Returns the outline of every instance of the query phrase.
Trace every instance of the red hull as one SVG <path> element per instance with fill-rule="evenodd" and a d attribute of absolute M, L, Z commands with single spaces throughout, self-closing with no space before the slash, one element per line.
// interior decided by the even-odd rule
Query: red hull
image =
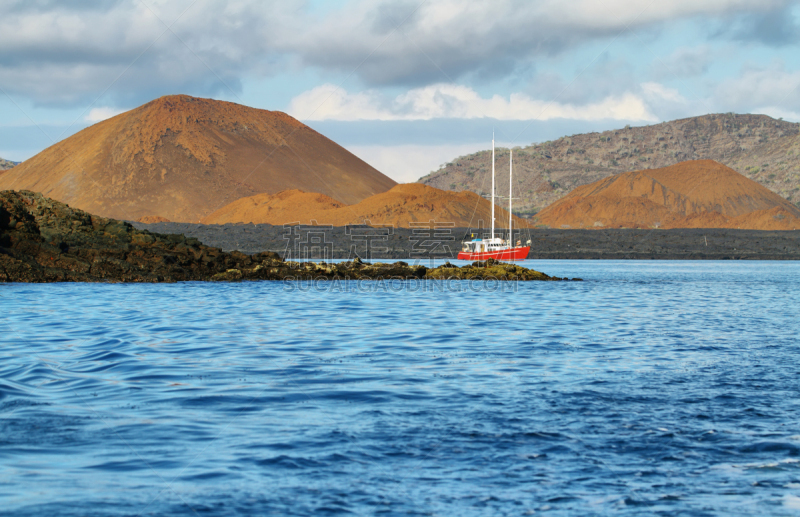
<path fill-rule="evenodd" d="M 457 254 L 457 259 L 472 261 L 484 260 L 491 258 L 502 261 L 515 260 L 523 260 L 527 258 L 530 250 L 530 246 L 518 247 L 496 251 L 484 252 L 466 252 L 462 251 Z"/>

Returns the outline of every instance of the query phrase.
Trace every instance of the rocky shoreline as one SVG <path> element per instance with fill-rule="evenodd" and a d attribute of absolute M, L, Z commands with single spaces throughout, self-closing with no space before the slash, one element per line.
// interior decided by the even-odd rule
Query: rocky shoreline
<path fill-rule="evenodd" d="M 206 225 L 187 223 L 162 223 L 152 224 L 132 223 L 135 227 L 161 233 L 180 233 L 197 239 L 207 245 L 248 254 L 270 251 L 289 258 L 306 255 L 310 258 L 333 259 L 351 259 L 356 256 L 372 259 L 389 259 L 413 261 L 419 259 L 453 259 L 457 253 L 461 240 L 479 230 L 462 228 L 372 229 L 365 227 L 303 227 L 290 231 L 281 226 L 244 224 Z M 800 260 L 800 231 L 769 231 L 726 229 L 657 229 L 649 230 L 627 229 L 533 229 L 521 231 L 523 241 L 531 240 L 529 259 L 633 259 L 692 260 Z"/>
<path fill-rule="evenodd" d="M 0 196 L 0 282 L 150 282 L 272 280 L 347 280 L 416 279 L 443 280 L 552 281 L 567 280 L 515 265 L 490 260 L 459 267 L 447 263 L 434 269 L 402 262 L 369 264 L 357 257 L 337 264 L 290 261 L 270 251 L 248 254 L 237 251 L 225 252 L 218 248 L 202 244 L 198 239 L 178 234 L 163 234 L 137 229 L 129 223 L 95 216 L 32 192 L 1 191 Z"/>
<path fill-rule="evenodd" d="M 390 263 L 366 263 L 359 259 L 338 263 L 285 261 L 279 258 L 268 258 L 253 267 L 240 269 L 230 269 L 211 276 L 211 281 L 263 280 L 282 280 L 286 281 L 303 280 L 438 280 L 519 281 L 552 281 L 571 280 L 567 278 L 552 277 L 543 273 L 514 264 L 505 263 L 490 259 L 459 267 L 448 262 L 436 268 L 428 268 L 423 265 L 411 265 L 401 261 Z M 582 279 L 574 278 L 577 282 Z"/>

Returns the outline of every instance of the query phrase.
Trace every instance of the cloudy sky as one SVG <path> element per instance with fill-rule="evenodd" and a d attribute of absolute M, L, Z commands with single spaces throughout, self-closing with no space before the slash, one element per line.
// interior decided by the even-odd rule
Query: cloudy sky
<path fill-rule="evenodd" d="M 524 145 L 567 135 L 717 112 L 760 113 L 800 122 L 800 2 L 779 0 L 443 0 L 349 1 L 285 0 L 4 0 L 0 5 L 0 157 L 21 161 L 84 127 L 162 95 L 180 93 L 226 100 L 264 109 L 286 111 L 346 147 L 398 181 L 413 181 L 454 157 L 488 147 L 493 128 L 499 145 Z"/>

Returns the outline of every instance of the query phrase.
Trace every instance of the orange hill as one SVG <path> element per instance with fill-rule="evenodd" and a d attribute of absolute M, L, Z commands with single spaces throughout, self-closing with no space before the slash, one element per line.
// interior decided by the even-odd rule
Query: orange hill
<path fill-rule="evenodd" d="M 481 219 L 484 227 L 489 226 L 491 203 L 471 191 L 454 192 L 441 190 L 421 184 L 399 184 L 387 192 L 372 196 L 356 204 L 345 205 L 324 195 L 293 190 L 273 195 L 263 194 L 237 200 L 201 220 L 205 224 L 246 223 L 282 225 L 293 223 L 310 224 L 312 220 L 321 225 L 342 226 L 352 224 L 391 225 L 395 227 L 409 227 L 411 222 L 428 222 L 432 219 L 438 223 L 452 222 L 457 227 L 477 227 Z M 507 228 L 508 212 L 497 206 L 496 211 L 497 227 Z M 513 223 L 519 227 L 527 227 L 525 220 L 515 217 Z"/>
<path fill-rule="evenodd" d="M 0 176 L 0 189 L 29 189 L 97 215 L 130 220 L 154 214 L 176 221 L 194 222 L 236 199 L 264 192 L 275 193 L 289 189 L 300 189 L 323 193 L 345 203 L 355 203 L 393 187 L 396 183 L 332 141 L 284 113 L 255 109 L 233 103 L 177 95 L 159 98 L 135 109 L 94 125 L 56 144 Z"/>
<path fill-rule="evenodd" d="M 787 200 L 731 169 L 712 160 L 699 160 L 683 162 L 659 169 L 643 170 L 619 174 L 579 187 L 537 214 L 535 222 L 553 227 L 587 228 L 600 227 L 621 228 L 738 228 L 770 230 L 788 230 L 800 228 L 800 210 Z"/>
<path fill-rule="evenodd" d="M 163 217 L 156 215 L 152 215 L 150 216 L 144 216 L 137 219 L 137 222 L 148 224 L 151 224 L 165 222 L 172 222 L 167 219 Z"/>

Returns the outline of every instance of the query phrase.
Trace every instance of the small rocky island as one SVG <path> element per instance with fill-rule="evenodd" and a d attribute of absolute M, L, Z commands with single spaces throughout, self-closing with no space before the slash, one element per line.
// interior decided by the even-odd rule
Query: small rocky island
<path fill-rule="evenodd" d="M 402 262 L 368 264 L 358 258 L 334 264 L 284 261 L 277 253 L 265 252 L 249 255 L 237 251 L 227 252 L 201 244 L 199 240 L 181 235 L 167 235 L 136 229 L 129 223 L 95 216 L 30 191 L 1 191 L 0 196 L 0 282 L 162 282 L 195 281 L 366 279 L 431 279 L 547 281 L 567 280 L 515 265 L 488 260 L 461 267 L 447 263 L 434 269 Z"/>

